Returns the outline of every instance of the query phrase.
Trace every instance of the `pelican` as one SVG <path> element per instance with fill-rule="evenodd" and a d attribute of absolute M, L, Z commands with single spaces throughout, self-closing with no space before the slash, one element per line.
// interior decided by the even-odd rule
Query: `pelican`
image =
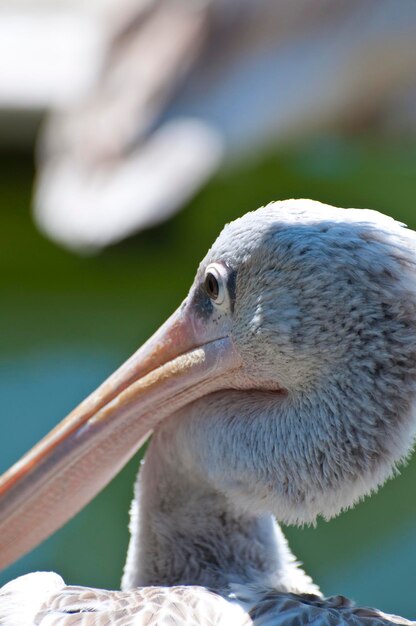
<path fill-rule="evenodd" d="M 69 586 L 55 573 L 32 573 L 6 584 L 0 592 L 0 623 L 5 626 L 135 625 L 276 626 L 287 624 L 416 624 L 374 609 L 361 609 L 342 596 L 323 598 L 319 589 L 296 562 L 277 523 L 311 523 L 320 515 L 328 520 L 378 488 L 410 453 L 416 431 L 416 233 L 376 211 L 337 208 L 304 199 L 272 203 L 227 225 L 201 263 L 186 300 L 153 337 L 62 422 L 3 476 L 0 482 L 0 567 L 5 567 L 60 527 L 105 485 L 153 432 L 153 436 L 136 484 L 131 513 L 131 538 L 120 592 Z"/>

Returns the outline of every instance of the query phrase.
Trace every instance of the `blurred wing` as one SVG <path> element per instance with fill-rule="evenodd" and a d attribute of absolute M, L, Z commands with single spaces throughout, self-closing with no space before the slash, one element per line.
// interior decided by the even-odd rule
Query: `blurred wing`
<path fill-rule="evenodd" d="M 118 3 L 108 13 L 105 26 L 110 32 L 107 48 L 103 54 L 101 74 L 97 71 L 96 82 L 86 97 L 51 117 L 44 147 L 46 158 L 54 158 L 69 150 L 87 165 L 96 161 L 110 161 L 121 156 L 146 132 L 179 87 L 182 81 L 196 62 L 208 36 L 210 24 L 209 16 L 210 3 L 201 3 L 167 2 L 163 0 L 141 0 L 135 3 L 135 11 L 122 11 L 122 23 Z"/>
<path fill-rule="evenodd" d="M 101 247 L 125 237 L 132 232 L 164 220 L 205 182 L 217 165 L 219 153 L 217 135 L 206 125 L 182 119 L 151 133 L 159 116 L 197 60 L 206 40 L 210 26 L 211 3 L 168 2 L 155 0 L 141 1 L 135 13 L 127 15 L 122 26 L 117 19 L 112 41 L 103 64 L 103 72 L 90 96 L 72 107 L 51 116 L 46 126 L 40 150 L 41 166 L 36 188 L 35 215 L 42 230 L 66 246 L 80 249 Z"/>
<path fill-rule="evenodd" d="M 183 119 L 164 124 L 133 151 L 110 163 L 97 163 L 92 170 L 79 160 L 70 155 L 62 159 L 52 160 L 44 168 L 37 180 L 35 214 L 38 225 L 43 232 L 66 247 L 81 251 L 91 251 L 121 240 L 137 230 L 154 225 L 168 218 L 208 179 L 221 161 L 223 145 L 220 135 L 213 129 L 201 122 Z"/>

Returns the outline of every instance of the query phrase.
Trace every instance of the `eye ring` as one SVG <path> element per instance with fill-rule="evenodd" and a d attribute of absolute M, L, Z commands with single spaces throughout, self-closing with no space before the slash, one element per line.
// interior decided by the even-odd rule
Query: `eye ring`
<path fill-rule="evenodd" d="M 203 286 L 204 284 L 204 289 L 208 296 L 215 304 L 219 305 L 224 302 L 226 295 L 226 280 L 225 269 L 224 267 L 216 263 L 207 266 L 205 272 Z"/>

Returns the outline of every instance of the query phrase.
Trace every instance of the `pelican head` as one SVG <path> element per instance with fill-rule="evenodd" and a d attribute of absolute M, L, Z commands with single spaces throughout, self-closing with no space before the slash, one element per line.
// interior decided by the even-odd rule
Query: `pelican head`
<path fill-rule="evenodd" d="M 173 431 L 184 457 L 202 477 L 243 507 L 273 512 L 281 521 L 302 523 L 314 521 L 318 515 L 329 518 L 379 486 L 410 451 L 415 436 L 416 352 L 416 235 L 392 219 L 370 210 L 340 209 L 305 200 L 292 200 L 268 205 L 226 226 L 200 265 L 189 293 L 181 307 L 135 355 L 2 478 L 0 483 L 1 509 L 0 520 L 1 564 L 5 565 L 46 537 L 91 499 L 113 476 L 160 423 Z"/>
<path fill-rule="evenodd" d="M 202 417 L 207 412 L 202 399 L 188 409 L 182 449 L 184 456 L 195 436 L 195 458 L 200 458 L 201 476 L 210 476 L 213 483 L 249 509 L 272 511 L 281 522 L 292 523 L 313 523 L 319 514 L 329 519 L 381 485 L 409 453 L 413 445 L 416 426 L 415 403 L 416 381 L 416 234 L 388 216 L 370 210 L 341 209 L 302 199 L 270 204 L 227 225 L 200 266 L 190 296 L 194 298 L 208 273 L 216 269 L 224 297 L 211 303 L 207 323 L 224 327 L 243 363 L 236 380 L 239 391 L 217 392 L 220 419 Z"/>

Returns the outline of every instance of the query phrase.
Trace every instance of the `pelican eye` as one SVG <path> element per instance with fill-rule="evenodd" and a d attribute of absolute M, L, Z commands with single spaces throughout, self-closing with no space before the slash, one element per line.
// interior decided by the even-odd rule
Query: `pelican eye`
<path fill-rule="evenodd" d="M 203 285 L 206 293 L 212 301 L 219 305 L 223 303 L 226 295 L 226 272 L 225 268 L 218 264 L 210 264 L 205 271 L 204 281 Z"/>

